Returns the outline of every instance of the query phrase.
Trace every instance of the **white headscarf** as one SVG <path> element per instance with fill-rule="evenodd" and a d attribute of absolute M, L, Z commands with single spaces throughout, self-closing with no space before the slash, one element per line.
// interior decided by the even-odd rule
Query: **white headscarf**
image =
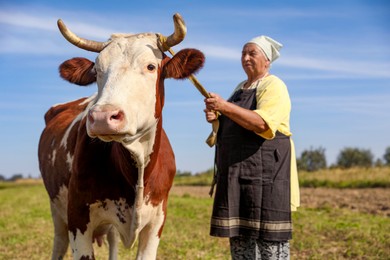
<path fill-rule="evenodd" d="M 280 55 L 279 51 L 283 46 L 282 44 L 267 36 L 262 35 L 254 38 L 249 41 L 248 43 L 253 43 L 260 47 L 262 51 L 263 51 L 265 55 L 271 63 L 277 59 Z"/>

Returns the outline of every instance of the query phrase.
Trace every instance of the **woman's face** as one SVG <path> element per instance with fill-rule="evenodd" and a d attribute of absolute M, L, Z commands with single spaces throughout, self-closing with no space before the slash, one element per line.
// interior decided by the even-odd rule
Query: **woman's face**
<path fill-rule="evenodd" d="M 268 71 L 270 62 L 267 59 L 263 53 L 257 45 L 253 43 L 249 43 L 245 45 L 244 46 L 242 52 L 241 60 L 242 66 L 245 72 L 248 76 L 254 76 L 254 77 L 263 75 Z"/>

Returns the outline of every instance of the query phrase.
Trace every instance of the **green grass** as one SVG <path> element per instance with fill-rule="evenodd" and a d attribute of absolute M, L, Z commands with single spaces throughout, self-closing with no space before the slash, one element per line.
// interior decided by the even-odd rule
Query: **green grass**
<path fill-rule="evenodd" d="M 389 259 L 390 253 L 390 217 L 358 213 L 343 209 L 334 209 L 327 206 L 315 209 L 303 208 L 293 214 L 294 232 L 291 248 L 292 259 Z M 0 188 L 0 259 L 49 259 L 52 244 L 53 230 L 49 208 L 48 197 L 42 184 L 31 185 L 15 184 Z M 158 259 L 229 259 L 229 249 L 227 239 L 209 237 L 209 221 L 213 199 L 207 198 L 197 198 L 187 193 L 182 196 L 170 196 L 168 218 L 163 232 L 158 253 Z M 126 249 L 120 246 L 119 259 L 135 259 L 135 249 Z M 107 259 L 107 245 L 96 249 L 96 259 Z M 70 259 L 69 254 L 66 259 Z"/>
<path fill-rule="evenodd" d="M 327 208 L 313 209 L 307 209 L 303 208 L 293 214 L 294 226 L 294 237 L 292 241 L 292 250 L 297 259 L 389 259 L 390 253 L 390 222 L 389 218 L 365 214 L 355 213 L 347 210 Z"/>
<path fill-rule="evenodd" d="M 330 169 L 322 170 L 314 172 L 304 172 L 306 171 L 299 172 L 299 181 L 301 187 L 317 187 L 340 188 L 390 188 L 390 167 L 383 167 L 377 168 L 355 168 L 340 170 L 342 169 Z"/>
<path fill-rule="evenodd" d="M 52 237 L 52 229 L 51 217 L 49 208 L 48 197 L 42 184 L 19 184 L 15 183 L 11 185 L 9 184 L 1 185 L 0 194 L 0 259 L 48 259 L 50 255 L 49 250 Z"/>
<path fill-rule="evenodd" d="M 210 185 L 213 179 L 213 174 L 214 174 L 213 170 L 208 170 L 208 171 L 201 173 L 193 175 L 176 175 L 174 181 L 175 185 L 190 186 L 206 186 Z"/>

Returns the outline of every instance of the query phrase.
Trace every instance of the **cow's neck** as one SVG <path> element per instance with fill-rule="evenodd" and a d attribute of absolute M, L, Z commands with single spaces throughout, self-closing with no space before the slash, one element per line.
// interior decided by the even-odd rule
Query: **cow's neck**
<path fill-rule="evenodd" d="M 133 219 L 131 227 L 130 234 L 131 247 L 133 247 L 136 240 L 140 231 L 141 217 L 141 208 L 144 202 L 144 194 L 145 170 L 148 164 L 152 161 L 151 159 L 152 153 L 158 153 L 159 145 L 161 136 L 162 126 L 161 117 L 155 125 L 147 132 L 137 140 L 128 145 L 124 145 L 130 152 L 137 165 L 138 176 L 137 181 L 135 199 L 133 210 Z"/>
<path fill-rule="evenodd" d="M 160 122 L 156 122 L 156 124 L 151 127 L 136 140 L 130 143 L 123 143 L 122 145 L 129 151 L 133 158 L 136 164 L 137 168 L 146 167 L 150 161 L 150 157 L 153 152 L 154 147 L 156 140 L 157 132 L 162 130 L 158 130 Z"/>

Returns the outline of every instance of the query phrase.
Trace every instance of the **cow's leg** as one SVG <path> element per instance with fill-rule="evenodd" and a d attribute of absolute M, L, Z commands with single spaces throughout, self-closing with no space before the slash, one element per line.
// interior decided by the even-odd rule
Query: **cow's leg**
<path fill-rule="evenodd" d="M 52 255 L 52 259 L 54 260 L 63 259 L 67 251 L 67 250 L 69 243 L 68 232 L 67 225 L 57 210 L 52 201 L 50 204 L 52 216 L 54 227 L 54 237 Z"/>
<path fill-rule="evenodd" d="M 158 246 L 159 244 L 160 239 L 158 235 L 158 232 L 161 226 L 161 225 L 155 226 L 157 225 L 148 225 L 141 230 L 139 234 L 139 238 L 137 256 L 136 260 L 155 259 L 156 259 Z"/>
<path fill-rule="evenodd" d="M 156 207 L 149 208 L 149 211 L 145 206 L 143 214 L 148 214 L 150 215 L 148 223 L 139 233 L 139 238 L 137 255 L 137 259 L 156 259 L 158 246 L 160 240 L 159 233 L 160 235 L 165 221 L 166 211 L 164 207 L 163 201 Z M 143 219 L 147 219 L 146 216 L 143 216 Z"/>
<path fill-rule="evenodd" d="M 109 246 L 109 260 L 116 260 L 117 258 L 118 250 L 118 246 L 119 236 L 118 232 L 114 226 L 112 226 L 109 231 L 107 235 L 107 238 Z"/>

